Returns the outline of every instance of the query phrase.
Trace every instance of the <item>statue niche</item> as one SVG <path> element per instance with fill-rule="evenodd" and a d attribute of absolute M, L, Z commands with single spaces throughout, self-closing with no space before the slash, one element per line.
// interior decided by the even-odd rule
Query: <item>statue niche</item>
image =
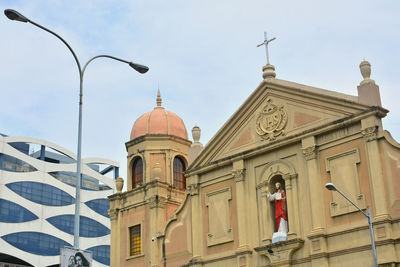
<path fill-rule="evenodd" d="M 269 183 L 266 187 L 267 199 L 270 203 L 269 207 L 273 212 L 270 213 L 274 215 L 274 223 L 275 221 L 274 228 L 275 232 L 273 234 L 272 239 L 272 243 L 274 243 L 287 240 L 288 226 L 288 222 L 287 207 L 285 187 L 285 182 L 281 175 L 277 175 L 270 179 Z"/>

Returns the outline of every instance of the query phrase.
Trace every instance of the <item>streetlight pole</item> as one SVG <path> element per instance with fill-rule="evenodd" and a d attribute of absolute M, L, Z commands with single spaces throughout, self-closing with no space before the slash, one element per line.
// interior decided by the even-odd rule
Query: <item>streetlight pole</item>
<path fill-rule="evenodd" d="M 90 58 L 86 63 L 82 69 L 79 61 L 75 53 L 69 44 L 60 36 L 54 32 L 47 28 L 27 18 L 18 12 L 14 10 L 10 9 L 6 9 L 4 12 L 9 19 L 32 24 L 50 33 L 55 36 L 63 42 L 68 48 L 72 54 L 76 62 L 78 68 L 80 81 L 79 106 L 78 134 L 77 157 L 76 191 L 75 204 L 74 227 L 74 248 L 79 250 L 79 236 L 80 214 L 80 200 L 81 178 L 81 154 L 82 132 L 82 125 L 83 83 L 83 79 L 86 68 L 90 62 L 97 58 L 104 57 L 119 61 L 127 64 L 138 72 L 142 74 L 147 72 L 150 69 L 146 66 L 128 61 L 115 57 L 107 55 L 100 55 Z"/>
<path fill-rule="evenodd" d="M 366 217 L 368 221 L 370 234 L 371 240 L 372 251 L 373 253 L 374 267 L 378 267 L 376 251 L 374 236 L 371 217 L 370 210 L 369 206 L 367 206 L 367 214 L 363 211 L 351 200 L 345 195 L 332 183 L 327 183 L 325 186 L 328 190 L 335 191 L 339 193 L 341 195 L 347 200 L 355 207 Z"/>

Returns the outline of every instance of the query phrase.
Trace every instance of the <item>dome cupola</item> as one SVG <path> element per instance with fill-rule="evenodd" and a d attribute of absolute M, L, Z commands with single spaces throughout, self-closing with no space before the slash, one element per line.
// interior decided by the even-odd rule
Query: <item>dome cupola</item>
<path fill-rule="evenodd" d="M 165 109 L 162 105 L 162 100 L 160 95 L 160 91 L 158 90 L 156 101 L 157 105 L 153 110 L 144 114 L 137 119 L 134 124 L 131 131 L 130 140 L 132 140 L 142 136 L 149 135 L 170 135 L 188 139 L 187 131 L 183 121 L 179 116 L 172 112 Z"/>

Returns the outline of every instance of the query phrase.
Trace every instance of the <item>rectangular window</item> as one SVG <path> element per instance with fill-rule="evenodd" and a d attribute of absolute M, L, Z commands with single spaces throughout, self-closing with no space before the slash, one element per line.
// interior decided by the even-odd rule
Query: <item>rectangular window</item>
<path fill-rule="evenodd" d="M 141 225 L 136 225 L 134 226 L 129 228 L 130 249 L 130 256 L 142 255 L 141 254 Z"/>

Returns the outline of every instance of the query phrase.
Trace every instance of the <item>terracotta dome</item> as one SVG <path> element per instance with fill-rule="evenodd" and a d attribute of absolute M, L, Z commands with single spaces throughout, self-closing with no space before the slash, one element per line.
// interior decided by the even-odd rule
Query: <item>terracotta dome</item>
<path fill-rule="evenodd" d="M 157 99 L 157 106 L 151 111 L 144 114 L 136 120 L 133 126 L 131 131 L 130 140 L 149 134 L 161 134 L 177 136 L 186 139 L 188 139 L 187 131 L 183 121 L 179 116 L 172 112 L 165 109 L 161 106 L 161 100 L 160 93 L 158 90 Z"/>

